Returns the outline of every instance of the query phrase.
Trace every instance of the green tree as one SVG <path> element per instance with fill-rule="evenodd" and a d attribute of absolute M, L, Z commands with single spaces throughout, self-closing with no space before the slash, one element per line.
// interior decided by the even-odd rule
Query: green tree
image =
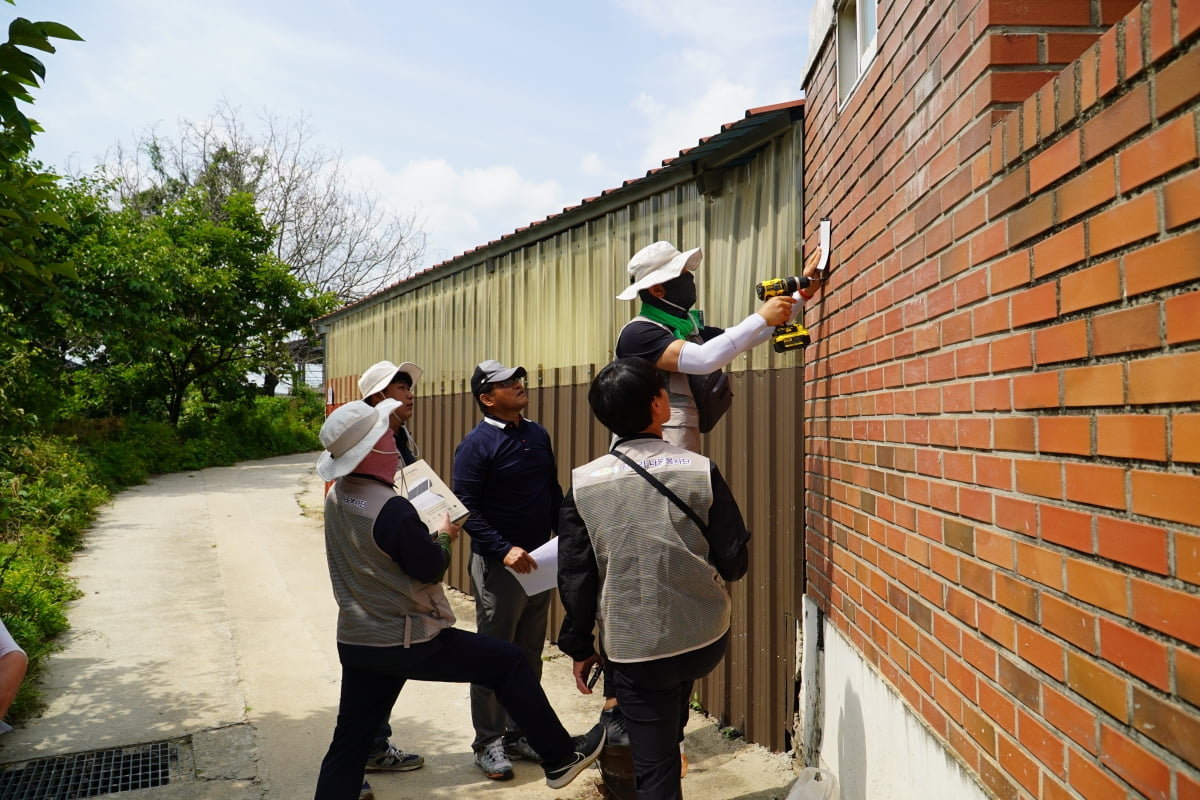
<path fill-rule="evenodd" d="M 32 397 L 29 387 L 37 385 L 43 355 L 29 345 L 28 319 L 17 306 L 52 293 L 54 279 L 74 275 L 71 265 L 53 258 L 46 258 L 42 248 L 57 227 L 66 224 L 57 209 L 57 179 L 28 158 L 34 133 L 41 129 L 17 105 L 33 103 L 32 91 L 45 76 L 45 66 L 30 50 L 53 53 L 52 38 L 81 40 L 73 30 L 54 22 L 32 22 L 19 16 L 10 23 L 6 42 L 0 43 L 0 402 L 7 411 L 0 420 L 0 435 L 25 430 L 37 421 L 35 415 L 22 400 Z"/>
<path fill-rule="evenodd" d="M 57 418 L 64 401 L 71 395 L 67 378 L 73 371 L 72 353 L 81 347 L 74 339 L 78 327 L 67 324 L 73 315 L 72 304 L 86 295 L 76 280 L 63 280 L 52 284 L 35 283 L 22 288 L 0 293 L 0 400 L 7 412 L 0 417 L 0 433 L 22 433 Z M 88 179 L 60 180 L 46 187 L 45 208 L 63 220 L 63 225 L 49 227 L 38 244 L 38 258 L 47 263 L 72 263 L 79 242 L 93 238 L 111 213 L 102 185 Z M 95 336 L 87 332 L 83 342 L 95 341 Z"/>
<path fill-rule="evenodd" d="M 207 192 L 195 186 L 151 216 L 131 207 L 112 214 L 107 224 L 78 244 L 76 257 L 86 289 L 71 301 L 73 356 L 82 366 L 77 382 L 122 378 L 138 382 L 143 398 L 161 398 L 168 421 L 177 425 L 187 392 L 194 387 L 213 402 L 246 393 L 247 375 L 279 362 L 279 346 L 294 331 L 307 329 L 310 320 L 334 307 L 332 295 L 315 295 L 271 251 L 273 239 L 248 193 L 232 193 L 214 210 Z"/>
<path fill-rule="evenodd" d="M 66 222 L 50 208 L 56 176 L 40 171 L 24 158 L 31 148 L 33 134 L 41 128 L 21 110 L 18 102 L 32 104 L 31 92 L 45 76 L 45 67 L 39 59 L 24 48 L 50 53 L 56 52 L 51 39 L 82 40 L 71 28 L 52 22 L 34 22 L 18 16 L 9 25 L 7 40 L 0 45 L 0 301 L 11 292 L 41 288 L 59 275 L 72 275 L 71 267 L 61 263 L 48 263 L 39 258 L 38 247 L 46 238 L 48 226 L 62 225 Z"/>
<path fill-rule="evenodd" d="M 401 217 L 385 208 L 376 193 L 357 187 L 338 154 L 316 144 L 314 131 L 306 117 L 288 121 L 266 113 L 260 118 L 257 133 L 249 132 L 237 109 L 221 103 L 206 120 L 181 122 L 177 138 L 168 138 L 151 129 L 138 137 L 131 149 L 117 145 L 104 168 L 115 180 L 122 203 L 153 214 L 194 187 L 206 188 L 211 204 L 218 205 L 232 192 L 251 192 L 267 226 L 275 232 L 273 251 L 303 282 L 336 294 L 344 302 L 356 301 L 414 273 L 424 258 L 425 238 L 414 216 Z"/>

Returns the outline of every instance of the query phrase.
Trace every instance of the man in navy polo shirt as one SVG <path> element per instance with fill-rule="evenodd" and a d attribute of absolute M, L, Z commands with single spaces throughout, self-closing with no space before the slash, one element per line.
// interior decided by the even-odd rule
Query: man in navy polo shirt
<path fill-rule="evenodd" d="M 453 491 L 471 512 L 463 527 L 471 536 L 470 572 L 479 633 L 517 644 L 540 679 L 551 592 L 527 596 L 515 577 L 504 566 L 524 575 L 538 567 L 530 553 L 551 538 L 563 497 L 549 434 L 542 426 L 522 416 L 530 401 L 522 381 L 527 371 L 522 367 L 509 368 L 494 359 L 478 364 L 471 379 L 472 392 L 484 418 L 457 447 L 453 465 Z M 489 779 L 507 780 L 513 777 L 511 759 L 541 761 L 491 690 L 473 683 L 471 693 L 475 762 Z"/>

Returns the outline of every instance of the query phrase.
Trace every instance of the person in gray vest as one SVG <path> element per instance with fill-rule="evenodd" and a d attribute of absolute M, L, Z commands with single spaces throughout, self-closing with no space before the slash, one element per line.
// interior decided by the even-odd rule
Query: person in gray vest
<path fill-rule="evenodd" d="M 573 659 L 577 688 L 590 695 L 585 681 L 589 668 L 604 660 L 623 714 L 634 765 L 638 800 L 681 798 L 681 764 L 679 744 L 694 681 L 713 671 L 728 647 L 731 601 L 722 581 L 739 580 L 747 570 L 750 533 L 729 488 L 716 465 L 707 458 L 664 441 L 662 429 L 671 415 L 670 400 L 659 370 L 642 358 L 616 359 L 601 370 L 591 384 L 588 399 L 594 415 L 617 437 L 609 453 L 572 471 L 572 486 L 563 503 L 558 526 L 559 588 L 565 611 L 557 646 Z M 593 633 L 599 620 L 600 653 Z"/>
<path fill-rule="evenodd" d="M 402 467 L 416 462 L 419 451 L 408 427 L 414 408 L 413 386 L 424 372 L 417 364 L 405 361 L 397 365 L 385 359 L 372 365 L 360 377 L 358 384 L 364 402 L 373 407 L 387 399 L 397 400 L 398 404 L 392 413 L 392 425 L 395 429 L 394 436 Z M 423 756 L 405 750 L 391 742 L 390 708 L 376 735 L 366 765 L 366 772 L 399 772 L 416 770 L 424 766 Z M 365 786 L 364 793 L 371 791 Z"/>
<path fill-rule="evenodd" d="M 13 729 L 3 720 L 15 699 L 28 667 L 28 659 L 25 652 L 12 637 L 4 623 L 0 620 L 0 734 L 9 732 Z"/>
<path fill-rule="evenodd" d="M 614 350 L 615 357 L 642 357 L 659 368 L 670 399 L 671 414 L 661 433 L 666 442 L 697 452 L 701 444 L 701 416 L 693 390 L 704 383 L 704 377 L 724 369 L 736 356 L 769 339 L 775 326 L 795 320 L 812 293 L 803 289 L 790 296 L 771 297 L 740 323 L 727 329 L 701 324 L 701 313 L 693 308 L 698 298 L 694 273 L 700 266 L 704 255 L 699 247 L 682 252 L 668 241 L 657 241 L 637 251 L 626 266 L 630 283 L 616 298 L 620 300 L 641 299 L 639 313 L 620 331 Z M 611 678 L 606 669 L 604 686 L 606 723 L 611 745 L 623 742 L 623 718 L 609 686 Z M 804 265 L 803 276 L 814 276 L 820 261 L 820 248 L 814 249 Z M 681 757 L 681 771 L 687 773 L 686 755 Z"/>
<path fill-rule="evenodd" d="M 567 785 L 600 754 L 606 738 L 600 723 L 584 735 L 571 737 L 563 727 L 518 645 L 454 628 L 455 618 L 441 584 L 460 530 L 445 514 L 432 535 L 411 503 L 393 490 L 393 479 L 400 460 L 394 440 L 396 400 L 386 399 L 372 407 L 358 400 L 334 409 L 319 431 L 324 450 L 316 466 L 319 477 L 335 482 L 325 499 L 324 520 L 327 561 L 338 610 L 337 645 L 342 674 L 338 716 L 331 743 L 322 762 L 315 794 L 316 800 L 353 800 L 360 796 L 364 763 L 377 731 L 407 680 L 482 684 L 492 689 L 540 755 L 547 785 L 556 789 Z"/>

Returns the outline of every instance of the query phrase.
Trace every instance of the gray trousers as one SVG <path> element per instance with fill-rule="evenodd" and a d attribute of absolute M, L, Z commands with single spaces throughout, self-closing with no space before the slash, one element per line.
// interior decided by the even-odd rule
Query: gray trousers
<path fill-rule="evenodd" d="M 547 633 L 547 622 L 553 591 L 547 591 L 532 597 L 527 596 L 514 576 L 499 561 L 471 553 L 469 568 L 476 607 L 477 633 L 517 644 L 539 681 L 542 673 L 542 653 Z M 475 736 L 472 748 L 477 751 L 502 736 L 511 741 L 524 735 L 497 699 L 492 689 L 473 683 L 470 688 L 471 710 Z"/>

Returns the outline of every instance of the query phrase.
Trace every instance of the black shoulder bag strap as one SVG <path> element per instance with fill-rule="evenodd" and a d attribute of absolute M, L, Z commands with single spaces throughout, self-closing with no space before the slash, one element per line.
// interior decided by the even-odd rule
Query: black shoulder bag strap
<path fill-rule="evenodd" d="M 707 524 L 673 492 L 659 480 L 625 454 L 613 448 L 610 452 L 629 466 L 638 473 L 696 523 L 702 534 L 707 534 Z"/>

